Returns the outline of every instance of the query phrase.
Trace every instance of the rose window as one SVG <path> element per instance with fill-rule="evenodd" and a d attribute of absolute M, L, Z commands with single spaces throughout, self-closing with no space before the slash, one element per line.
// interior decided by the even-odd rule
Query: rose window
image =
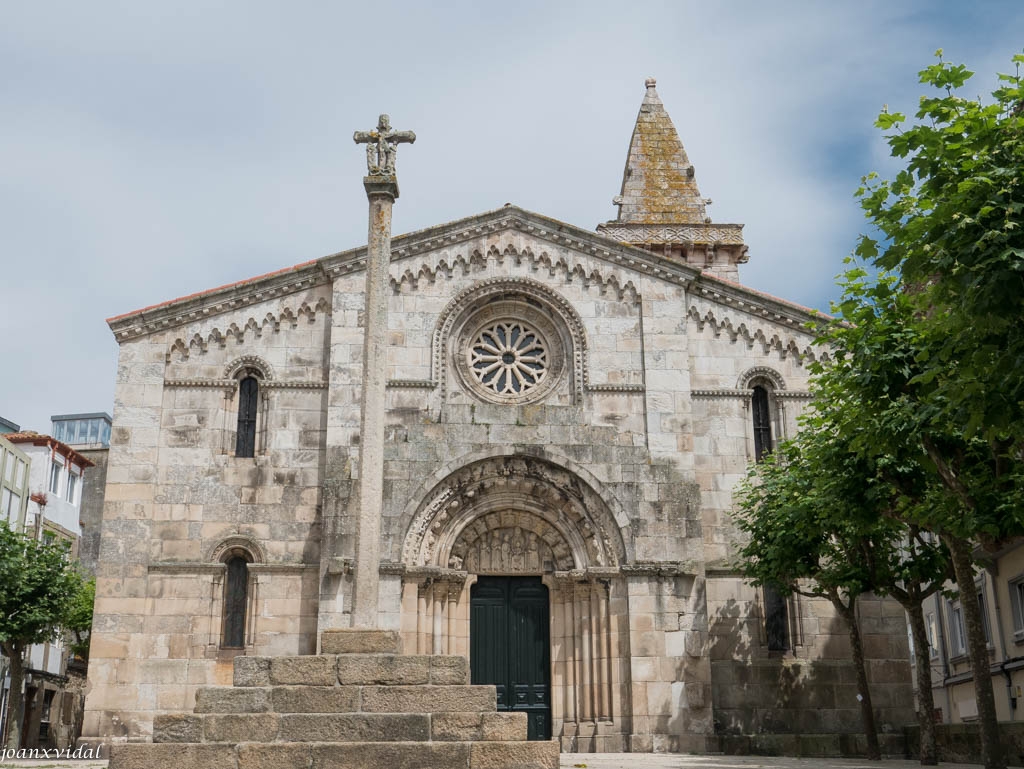
<path fill-rule="evenodd" d="M 543 339 L 534 329 L 519 321 L 498 322 L 481 330 L 470 345 L 470 368 L 474 376 L 483 387 L 501 396 L 514 396 L 524 394 L 541 383 L 548 371 L 547 347 Z"/>

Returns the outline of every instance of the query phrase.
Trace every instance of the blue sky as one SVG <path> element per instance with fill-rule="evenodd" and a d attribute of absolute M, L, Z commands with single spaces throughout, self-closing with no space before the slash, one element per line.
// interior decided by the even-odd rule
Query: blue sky
<path fill-rule="evenodd" d="M 396 235 L 511 203 L 587 228 L 612 218 L 629 139 L 647 75 L 652 75 L 694 164 L 714 221 L 743 223 L 751 257 L 740 278 L 752 287 L 824 310 L 836 295 L 833 279 L 864 225 L 852 193 L 864 172 L 894 169 L 872 120 L 882 105 L 912 113 L 922 90 L 916 75 L 938 48 L 977 71 L 972 93 L 986 94 L 1024 42 L 1024 3 L 1008 2 L 452 3 L 48 2 L 6 4 L 0 29 L 0 254 L 4 311 L 0 324 L 0 417 L 46 432 L 51 414 L 112 409 L 117 348 L 103 318 L 359 245 L 365 240 L 364 153 L 350 142 L 353 130 L 370 128 L 383 110 L 398 128 L 416 130 L 418 143 L 399 152 L 402 195 L 395 212 Z"/>

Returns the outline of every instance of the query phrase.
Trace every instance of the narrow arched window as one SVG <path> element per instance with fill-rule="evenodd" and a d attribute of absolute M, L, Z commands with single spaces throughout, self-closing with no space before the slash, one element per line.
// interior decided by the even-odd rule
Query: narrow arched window
<path fill-rule="evenodd" d="M 752 404 L 752 413 L 754 433 L 754 445 L 755 461 L 760 461 L 772 451 L 772 435 L 771 420 L 768 389 L 761 385 L 753 386 Z"/>
<path fill-rule="evenodd" d="M 765 614 L 765 626 L 768 650 L 773 651 L 784 651 L 790 648 L 789 640 L 787 599 L 773 585 L 764 585 Z"/>
<path fill-rule="evenodd" d="M 241 380 L 239 387 L 238 419 L 235 457 L 255 457 L 257 411 L 259 390 L 259 383 L 255 377 L 249 376 Z"/>
<path fill-rule="evenodd" d="M 226 562 L 226 576 L 223 617 L 223 639 L 222 646 L 226 648 L 245 648 L 246 611 L 248 602 L 248 561 L 244 556 L 235 555 Z"/>

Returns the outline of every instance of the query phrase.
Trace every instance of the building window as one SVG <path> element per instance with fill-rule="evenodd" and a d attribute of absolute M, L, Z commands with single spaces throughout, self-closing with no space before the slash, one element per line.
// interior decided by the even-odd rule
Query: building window
<path fill-rule="evenodd" d="M 787 599 L 774 586 L 765 585 L 763 589 L 765 605 L 765 624 L 768 649 L 772 651 L 784 651 L 790 649 Z"/>
<path fill-rule="evenodd" d="M 548 372 L 547 343 L 533 328 L 519 321 L 503 321 L 481 329 L 470 345 L 470 370 L 481 386 L 499 396 L 518 396 L 531 390 L 542 382 Z"/>
<path fill-rule="evenodd" d="M 757 385 L 752 388 L 753 392 L 752 399 L 752 413 L 754 433 L 754 445 L 755 461 L 759 462 L 772 451 L 772 433 L 769 394 L 767 388 L 762 385 Z"/>
<path fill-rule="evenodd" d="M 75 497 L 78 481 L 78 476 L 74 473 L 69 473 L 65 497 L 66 501 L 73 504 L 75 503 Z"/>
<path fill-rule="evenodd" d="M 63 467 L 58 461 L 53 461 L 50 470 L 49 491 L 55 494 L 59 494 L 60 488 L 60 481 Z"/>
<path fill-rule="evenodd" d="M 953 657 L 961 656 L 966 653 L 966 637 L 962 607 L 961 606 L 959 600 L 948 602 L 949 627 L 951 652 Z"/>
<path fill-rule="evenodd" d="M 259 382 L 254 376 L 248 376 L 241 380 L 239 387 L 239 396 L 237 430 L 235 457 L 255 457 L 257 411 L 259 392 Z"/>
<path fill-rule="evenodd" d="M 1008 583 L 1013 619 L 1014 639 L 1019 642 L 1024 641 L 1024 574 L 1022 574 L 1012 580 Z"/>
<path fill-rule="evenodd" d="M 4 488 L 2 491 L 2 497 L 0 497 L 0 518 L 11 524 L 17 524 L 20 513 L 21 501 L 21 497 L 15 493 L 12 489 Z"/>
<path fill-rule="evenodd" d="M 937 641 L 937 632 L 936 617 L 934 612 L 927 612 L 925 619 L 926 631 L 928 640 L 930 657 L 934 659 L 938 657 L 939 653 Z"/>
<path fill-rule="evenodd" d="M 980 616 L 984 637 L 986 644 L 991 647 L 992 641 L 989 626 L 987 607 L 987 603 L 985 599 L 984 587 L 984 583 L 980 583 L 977 589 L 977 597 L 979 602 Z"/>
<path fill-rule="evenodd" d="M 226 562 L 227 570 L 225 588 L 223 623 L 224 628 L 222 646 L 226 648 L 244 648 L 248 597 L 248 559 L 243 555 L 237 554 L 230 557 Z"/>

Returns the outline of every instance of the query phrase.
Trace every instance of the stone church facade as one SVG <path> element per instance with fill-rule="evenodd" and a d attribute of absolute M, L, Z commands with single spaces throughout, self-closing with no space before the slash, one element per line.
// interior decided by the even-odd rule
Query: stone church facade
<path fill-rule="evenodd" d="M 732 565 L 731 490 L 759 454 L 796 430 L 796 417 L 807 402 L 808 363 L 820 354 L 807 327 L 810 311 L 740 285 L 738 267 L 748 257 L 740 225 L 710 223 L 690 162 L 650 80 L 632 139 L 616 219 L 589 231 L 511 206 L 392 239 L 389 298 L 386 433 L 380 549 L 379 626 L 400 631 L 405 653 L 469 655 L 474 681 L 499 684 L 499 702 L 530 711 L 532 736 L 559 740 L 564 751 L 702 751 L 796 745 L 796 740 L 858 731 L 856 694 L 845 630 L 827 603 L 767 596 L 741 582 Z M 197 686 L 230 683 L 234 656 L 315 654 L 321 630 L 349 626 L 358 509 L 365 247 L 110 319 L 120 352 L 99 562 L 85 735 L 110 741 L 147 741 L 155 714 L 192 709 Z M 905 625 L 889 603 L 870 599 L 861 606 L 871 678 L 883 731 L 912 721 Z M 509 655 L 532 666 L 530 673 L 509 673 Z M 835 741 L 825 752 L 852 749 Z"/>

